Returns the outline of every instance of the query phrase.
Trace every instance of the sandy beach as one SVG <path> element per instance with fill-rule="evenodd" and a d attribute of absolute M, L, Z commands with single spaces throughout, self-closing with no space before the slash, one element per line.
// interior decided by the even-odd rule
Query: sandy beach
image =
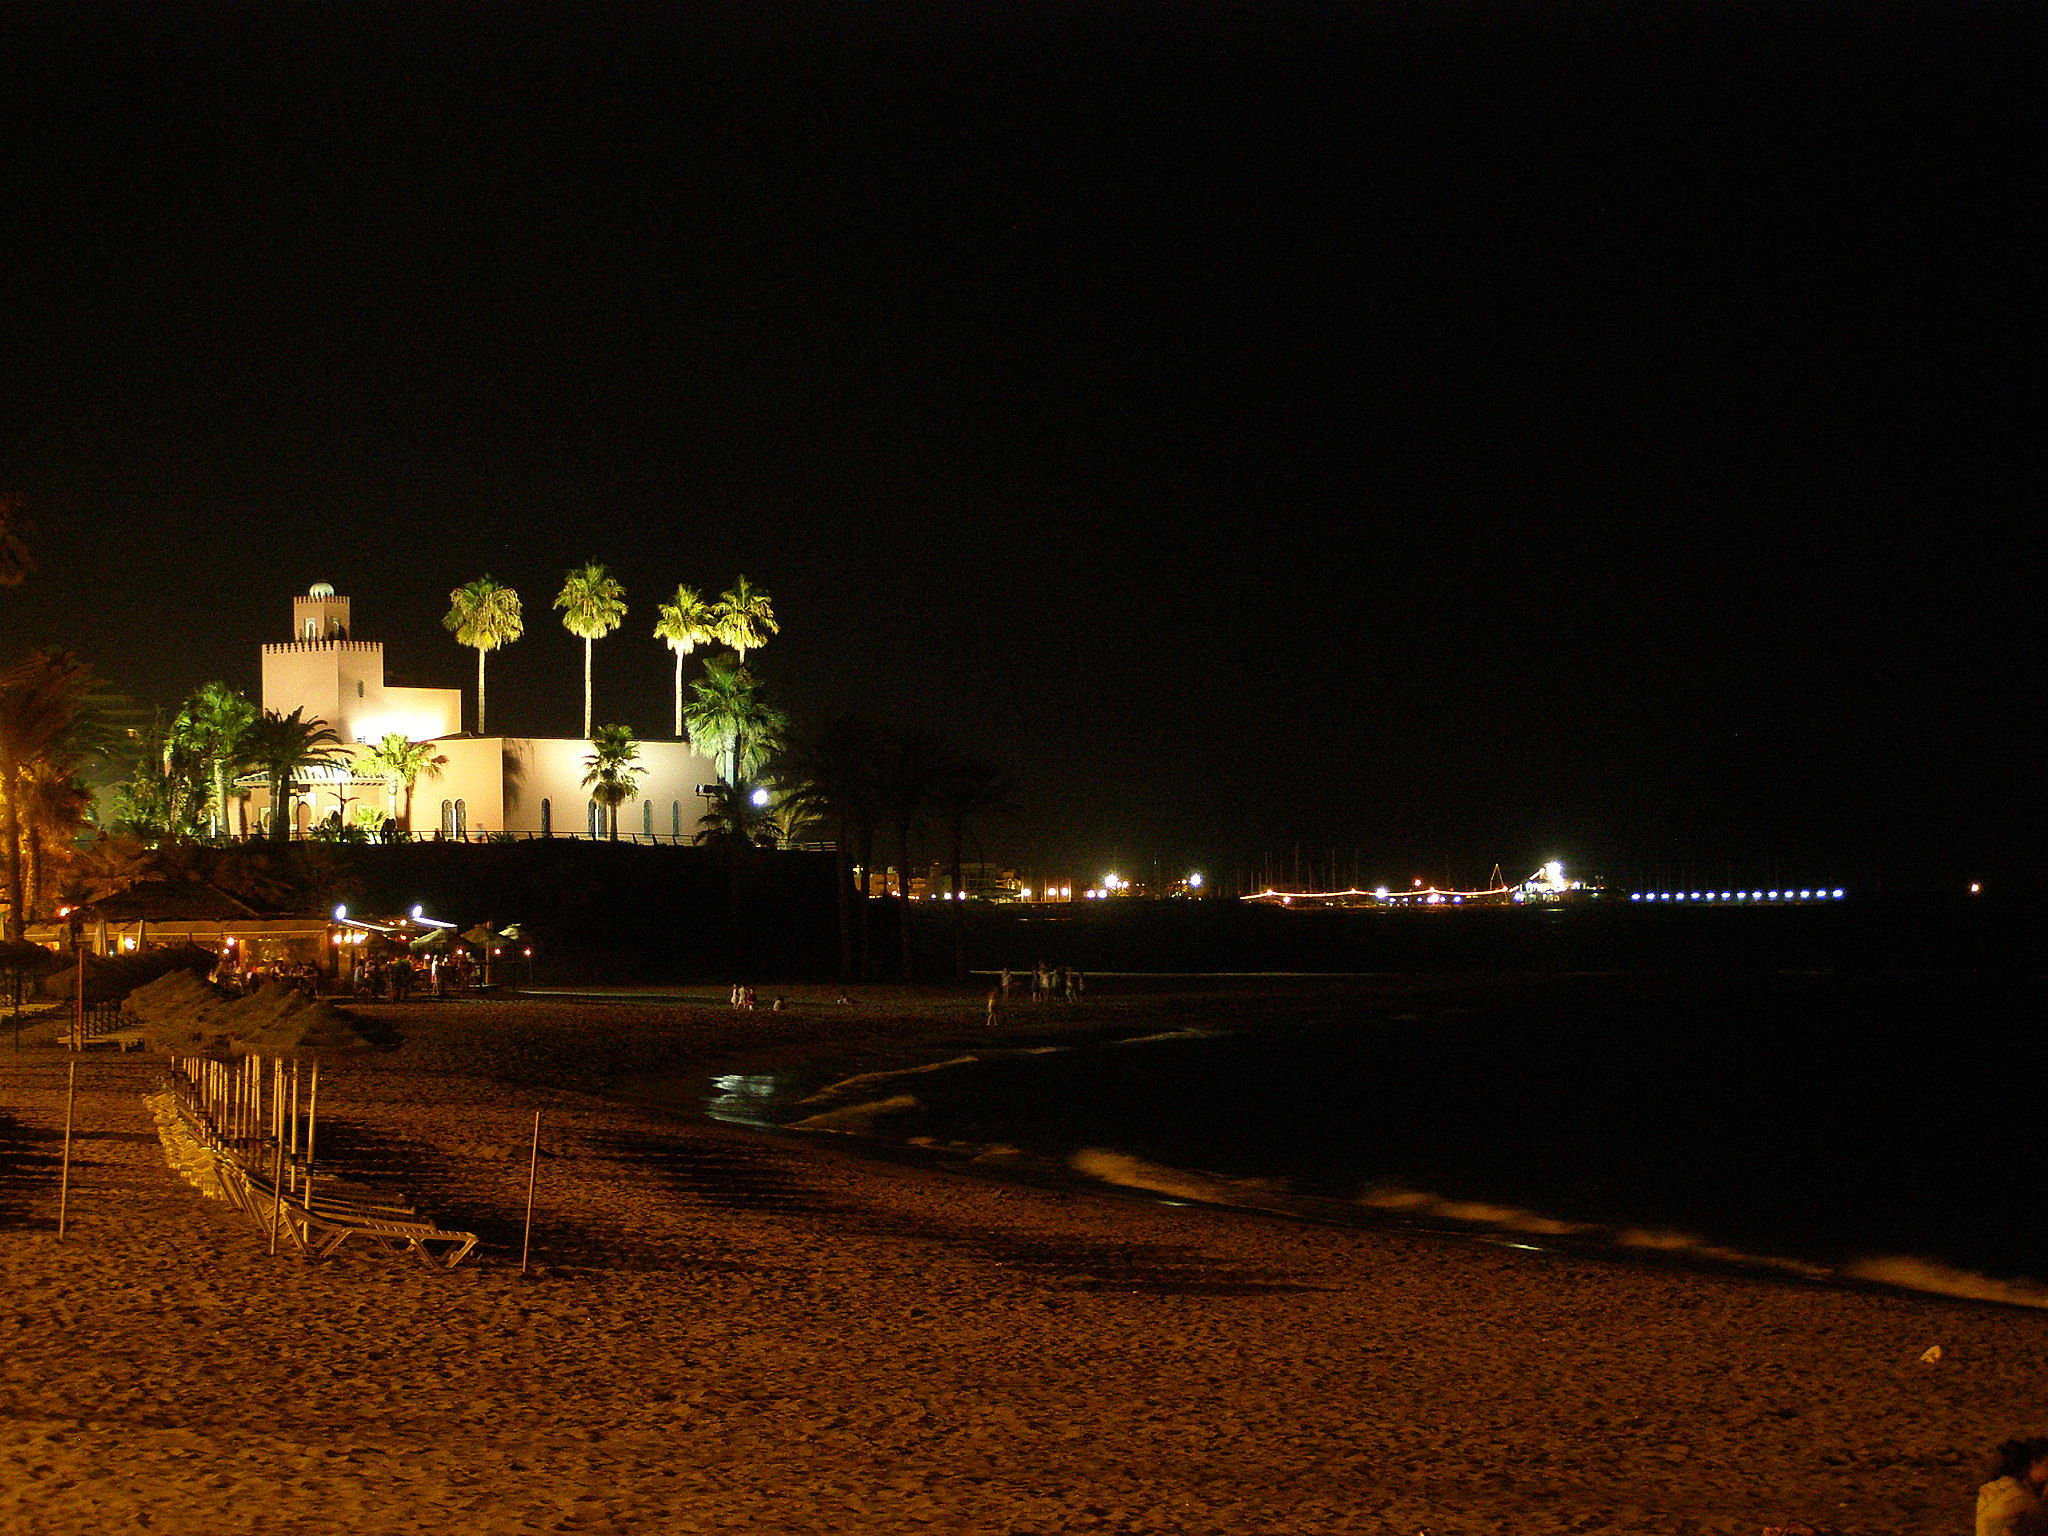
<path fill-rule="evenodd" d="M 399 1011 L 403 1047 L 323 1062 L 323 1140 L 349 1172 L 407 1189 L 444 1224 L 479 1232 L 483 1246 L 452 1274 L 369 1249 L 317 1263 L 267 1255 L 258 1231 L 172 1174 L 143 1100 L 162 1068 L 144 1055 L 90 1054 L 80 1065 L 69 1237 L 54 1237 L 65 1059 L 47 1044 L 0 1052 L 0 1329 L 6 1341 L 0 1532 L 1272 1532 L 1756 1532 L 1791 1518 L 1869 1535 L 1967 1530 L 1980 1451 L 2005 1435 L 2041 1430 L 2048 1313 L 1940 1298 L 1582 1259 L 1397 1232 L 1332 1229 L 865 1159 L 829 1139 L 771 1136 L 617 1101 L 639 1072 L 925 1029 L 954 1002 L 925 1003 L 749 1015 L 680 1003 L 425 1004 Z M 532 1275 L 517 1273 L 528 1130 L 543 1113 Z"/>

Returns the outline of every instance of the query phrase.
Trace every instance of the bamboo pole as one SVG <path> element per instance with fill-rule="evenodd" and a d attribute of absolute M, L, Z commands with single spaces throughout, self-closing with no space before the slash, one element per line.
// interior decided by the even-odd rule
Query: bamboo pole
<path fill-rule="evenodd" d="M 305 1203 L 310 1214 L 312 1208 L 315 1144 L 317 1121 L 318 1063 L 317 1058 L 313 1063 L 310 1076 L 305 1163 L 306 1170 Z"/>
<path fill-rule="evenodd" d="M 269 1253 L 274 1256 L 277 1248 L 278 1230 L 282 1223 L 282 1191 L 284 1156 L 284 1138 L 279 1134 L 274 1137 L 273 1170 L 273 1201 L 269 1238 Z M 281 1107 L 281 1095 L 276 1090 L 281 1089 L 282 1061 L 273 1061 L 273 1068 L 273 1108 Z"/>
<path fill-rule="evenodd" d="M 290 1151 L 292 1155 L 292 1188 L 296 1194 L 298 1179 L 299 1123 L 299 1064 L 296 1056 L 291 1063 L 290 1130 Z"/>
<path fill-rule="evenodd" d="M 540 1112 L 536 1110 L 534 1116 L 525 1220 L 525 1228 L 522 1247 L 521 1275 L 527 1274 L 530 1245 L 540 1123 Z"/>
<path fill-rule="evenodd" d="M 58 1239 L 62 1239 L 66 1233 L 68 1213 L 68 1186 L 73 1124 L 73 1110 L 75 1095 L 76 1057 L 70 1062 L 67 1077 L 66 1113 L 62 1161 Z"/>

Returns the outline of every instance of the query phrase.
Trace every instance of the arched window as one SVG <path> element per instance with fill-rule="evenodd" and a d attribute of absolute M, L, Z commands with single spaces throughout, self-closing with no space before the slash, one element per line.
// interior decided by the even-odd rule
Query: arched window
<path fill-rule="evenodd" d="M 299 800 L 294 807 L 294 816 L 296 835 L 301 838 L 306 837 L 310 827 L 312 811 L 309 801 Z"/>
<path fill-rule="evenodd" d="M 454 801 L 445 799 L 441 802 L 440 813 L 440 829 L 445 834 L 452 834 L 455 829 L 455 820 Z"/>
<path fill-rule="evenodd" d="M 679 839 L 681 835 L 681 822 L 680 801 L 672 801 L 671 811 L 672 829 L 672 835 Z"/>
<path fill-rule="evenodd" d="M 544 798 L 541 803 L 541 832 L 543 837 L 550 837 L 552 833 L 552 814 L 551 799 Z"/>
<path fill-rule="evenodd" d="M 644 800 L 643 805 L 643 831 L 651 840 L 654 834 L 653 823 L 653 812 L 651 800 Z"/>
<path fill-rule="evenodd" d="M 466 834 L 466 805 L 463 799 L 457 798 L 454 803 L 454 829 L 457 835 L 461 836 Z"/>
<path fill-rule="evenodd" d="M 602 806 L 593 798 L 589 803 L 589 834 L 592 839 L 597 839 L 603 836 L 604 827 Z"/>

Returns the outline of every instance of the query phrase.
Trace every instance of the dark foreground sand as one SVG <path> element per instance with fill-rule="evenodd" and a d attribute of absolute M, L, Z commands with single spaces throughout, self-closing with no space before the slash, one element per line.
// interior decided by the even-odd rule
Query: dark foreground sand
<path fill-rule="evenodd" d="M 1302 1227 L 1248 1216 L 1011 1186 L 941 1169 L 905 1168 L 505 1080 L 598 1037 L 717 1047 L 729 1014 L 449 1004 L 413 1013 L 403 1051 L 327 1063 L 322 1089 L 335 1149 L 487 1242 L 453 1275 L 368 1250 L 318 1264 L 267 1256 L 258 1233 L 172 1176 L 141 1098 L 159 1069 L 140 1057 L 90 1057 L 81 1068 L 71 1237 L 53 1237 L 64 1061 L 48 1047 L 0 1053 L 0 1532 L 785 1532 L 1756 1532 L 1792 1516 L 1855 1533 L 1967 1531 L 1978 1451 L 1999 1437 L 2043 1428 L 2048 1314 L 1980 1304 L 1591 1262 L 1418 1236 Z M 517 1274 L 527 1126 L 545 1112 L 534 1276 Z M 756 1047 L 821 1026 L 758 1016 L 742 1025 Z"/>

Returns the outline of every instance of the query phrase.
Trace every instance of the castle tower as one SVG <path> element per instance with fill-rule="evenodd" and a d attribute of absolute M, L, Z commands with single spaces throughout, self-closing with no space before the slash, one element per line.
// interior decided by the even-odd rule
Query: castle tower
<path fill-rule="evenodd" d="M 337 596 L 331 584 L 321 582 L 313 585 L 307 596 L 294 598 L 292 640 L 305 643 L 345 640 L 349 633 L 350 599 L 344 596 Z"/>
<path fill-rule="evenodd" d="M 345 743 L 373 743 L 391 731 L 419 741 L 455 734 L 460 730 L 460 693 L 455 690 L 392 687 L 385 685 L 383 643 L 350 638 L 350 599 L 323 582 L 314 585 L 306 596 L 293 598 L 293 639 L 262 647 L 262 699 L 264 710 L 286 715 L 298 708 L 305 719 L 325 721 Z"/>

